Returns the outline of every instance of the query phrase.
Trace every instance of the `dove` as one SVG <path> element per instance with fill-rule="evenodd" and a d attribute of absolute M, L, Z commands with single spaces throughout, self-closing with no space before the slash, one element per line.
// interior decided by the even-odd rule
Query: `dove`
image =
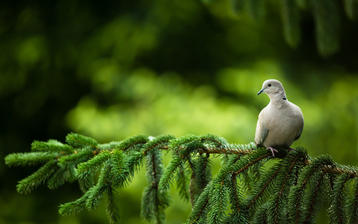
<path fill-rule="evenodd" d="M 271 151 L 273 158 L 278 148 L 285 148 L 292 150 L 290 147 L 292 143 L 300 137 L 304 126 L 304 118 L 301 109 L 296 105 L 287 100 L 286 94 L 283 86 L 280 81 L 274 79 L 270 79 L 263 82 L 262 89 L 256 94 L 259 95 L 263 93 L 267 94 L 270 99 L 269 103 L 259 114 L 256 128 L 255 139 L 256 145 L 265 147 Z"/>

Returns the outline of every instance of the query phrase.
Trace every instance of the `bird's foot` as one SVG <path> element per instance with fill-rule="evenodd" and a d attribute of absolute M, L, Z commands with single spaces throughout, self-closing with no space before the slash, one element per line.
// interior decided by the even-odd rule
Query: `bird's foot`
<path fill-rule="evenodd" d="M 267 147 L 267 150 L 270 150 L 272 154 L 272 157 L 275 157 L 275 153 L 278 153 L 278 150 L 272 147 Z"/>

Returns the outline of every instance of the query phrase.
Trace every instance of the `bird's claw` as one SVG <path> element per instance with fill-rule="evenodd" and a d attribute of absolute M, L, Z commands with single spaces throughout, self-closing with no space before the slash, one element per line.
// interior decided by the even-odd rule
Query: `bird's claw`
<path fill-rule="evenodd" d="M 272 157 L 275 157 L 275 153 L 278 153 L 278 150 L 272 147 L 267 147 L 267 150 L 270 150 L 272 154 Z"/>

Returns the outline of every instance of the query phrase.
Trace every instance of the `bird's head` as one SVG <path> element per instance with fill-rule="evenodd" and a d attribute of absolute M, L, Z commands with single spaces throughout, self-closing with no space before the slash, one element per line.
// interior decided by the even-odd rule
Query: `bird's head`
<path fill-rule="evenodd" d="M 286 100 L 286 97 L 284 89 L 282 83 L 279 81 L 274 79 L 270 79 L 263 82 L 262 89 L 256 94 L 259 95 L 262 93 L 266 93 L 271 99 L 274 98 L 281 98 L 285 100 Z"/>

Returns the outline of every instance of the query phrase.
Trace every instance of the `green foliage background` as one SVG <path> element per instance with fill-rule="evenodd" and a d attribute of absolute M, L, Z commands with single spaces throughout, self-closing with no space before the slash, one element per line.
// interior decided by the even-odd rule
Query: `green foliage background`
<path fill-rule="evenodd" d="M 353 20 L 355 8 L 336 0 L 338 17 L 326 17 L 329 24 L 340 23 L 340 30 L 331 30 L 338 42 L 328 39 L 324 51 L 316 41 L 323 36 L 315 31 L 316 26 L 324 26 L 320 20 L 311 13 L 313 6 L 307 6 L 300 9 L 299 31 L 291 31 L 297 35 L 287 36 L 287 19 L 282 22 L 281 5 L 275 1 L 266 1 L 266 7 L 252 6 L 254 11 L 241 9 L 239 1 L 206 1 L 174 0 L 97 2 L 63 0 L 55 2 L 39 1 L 1 1 L 0 6 L 0 149 L 0 159 L 12 152 L 28 151 L 33 140 L 62 139 L 70 131 L 82 133 L 103 141 L 118 140 L 138 134 L 158 135 L 163 134 L 183 135 L 211 133 L 226 138 L 229 142 L 247 143 L 253 140 L 258 112 L 268 103 L 267 97 L 257 97 L 256 93 L 265 79 L 276 78 L 284 82 L 288 98 L 302 108 L 305 118 L 305 128 L 301 138 L 295 145 L 306 147 L 311 156 L 328 153 L 339 163 L 358 165 L 358 56 L 358 35 L 357 22 Z M 30 174 L 36 169 L 7 168 L 2 161 L 0 165 L 0 223 L 103 223 L 107 221 L 103 207 L 95 212 L 84 212 L 79 216 L 60 217 L 57 213 L 57 205 L 78 198 L 81 194 L 76 184 L 69 184 L 59 189 L 51 191 L 43 187 L 34 194 L 24 196 L 16 193 L 15 187 L 18 180 Z M 118 194 L 122 223 L 145 223 L 140 217 L 140 200 L 146 180 L 142 169 L 132 184 Z M 179 199 L 177 191 L 172 191 L 172 206 L 166 211 L 168 223 L 182 223 L 190 212 L 189 204 Z M 322 217 L 321 223 L 327 223 Z"/>

